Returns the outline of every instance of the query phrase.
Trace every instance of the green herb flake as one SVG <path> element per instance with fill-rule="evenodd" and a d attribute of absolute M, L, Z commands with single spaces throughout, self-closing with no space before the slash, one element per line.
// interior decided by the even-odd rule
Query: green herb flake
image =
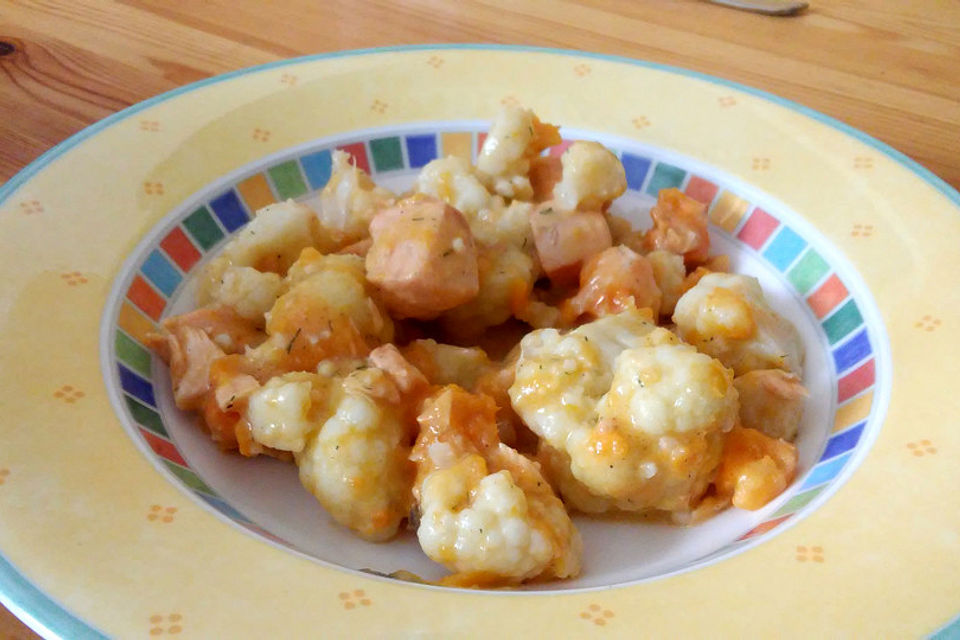
<path fill-rule="evenodd" d="M 286 348 L 286 354 L 290 354 L 294 343 L 301 332 L 301 328 L 298 328 L 288 344 Z"/>

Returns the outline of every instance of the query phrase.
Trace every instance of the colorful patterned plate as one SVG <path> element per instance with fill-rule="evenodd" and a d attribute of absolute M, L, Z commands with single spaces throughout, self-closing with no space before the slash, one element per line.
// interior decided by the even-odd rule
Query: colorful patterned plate
<path fill-rule="evenodd" d="M 1 260 L 8 276 L 0 287 L 2 404 L 10 415 L 0 432 L 0 600 L 49 636 L 210 635 L 475 635 L 498 619 L 514 620 L 510 632 L 521 633 L 742 633 L 775 626 L 804 636 L 819 630 L 923 634 L 943 626 L 959 610 L 956 472 L 947 457 L 960 443 L 946 418 L 959 404 L 940 361 L 957 348 L 947 331 L 960 303 L 940 279 L 957 267 L 960 195 L 897 152 L 832 120 L 760 92 L 684 71 L 627 60 L 560 51 L 457 46 L 349 52 L 278 63 L 194 84 L 119 113 L 58 146 L 0 189 Z M 631 188 L 618 207 L 642 214 L 660 188 L 675 186 L 708 204 L 715 247 L 734 256 L 736 270 L 759 276 L 775 306 L 799 326 L 807 348 L 806 380 L 812 391 L 799 441 L 802 475 L 786 494 L 758 514 L 732 510 L 694 529 L 579 520 L 587 545 L 583 578 L 520 592 L 475 593 L 407 584 L 357 572 L 406 568 L 427 576 L 440 575 L 409 538 L 385 545 L 364 544 L 330 522 L 285 464 L 224 456 L 172 405 L 166 371 L 142 346 L 143 335 L 165 316 L 191 305 L 190 277 L 259 206 L 284 198 L 310 199 L 330 173 L 330 150 L 343 147 L 384 185 L 403 189 L 420 167 L 437 155 L 475 155 L 485 122 L 502 102 L 530 105 L 546 120 L 564 124 L 566 139 L 596 138 L 621 154 Z M 749 617 L 729 613 L 749 600 Z"/>

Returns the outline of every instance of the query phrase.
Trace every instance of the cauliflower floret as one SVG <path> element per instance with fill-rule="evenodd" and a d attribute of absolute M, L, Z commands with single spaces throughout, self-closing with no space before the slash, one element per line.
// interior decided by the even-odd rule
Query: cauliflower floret
<path fill-rule="evenodd" d="M 220 286 L 211 291 L 213 302 L 227 306 L 235 310 L 238 315 L 253 322 L 258 326 L 262 327 L 265 321 L 264 315 L 274 304 L 281 291 L 283 279 L 276 273 L 259 271 L 251 267 L 229 266 L 221 275 Z"/>
<path fill-rule="evenodd" d="M 655 250 L 645 255 L 653 269 L 653 275 L 662 296 L 660 310 L 660 314 L 664 316 L 672 316 L 677 302 L 684 291 L 684 280 L 686 273 L 683 257 L 665 250 Z"/>
<path fill-rule="evenodd" d="M 420 418 L 421 431 L 411 457 L 418 463 L 418 479 L 414 489 L 420 512 L 418 537 L 425 554 L 460 574 L 444 582 L 448 584 L 483 584 L 516 583 L 536 577 L 569 577 L 579 572 L 581 545 L 579 536 L 563 507 L 534 463 L 498 441 L 495 419 L 496 405 L 486 396 L 470 394 L 458 387 L 450 386 L 443 389 L 426 402 Z"/>
<path fill-rule="evenodd" d="M 309 436 L 318 429 L 326 417 L 326 407 L 333 383 L 330 378 L 304 372 L 295 372 L 272 378 L 264 385 L 252 393 L 247 400 L 246 419 L 250 426 L 252 438 L 259 443 L 274 449 L 297 453 L 303 450 Z"/>
<path fill-rule="evenodd" d="M 625 171 L 619 159 L 608 149 L 599 143 L 591 141 L 579 141 L 572 144 L 561 156 L 562 178 L 553 191 L 553 197 L 562 208 L 598 211 L 604 210 L 610 202 L 624 193 L 627 187 Z"/>
<path fill-rule="evenodd" d="M 330 179 L 318 197 L 317 204 L 317 215 L 321 229 L 318 239 L 321 243 L 320 249 L 325 252 L 340 248 L 367 237 L 369 224 L 375 214 L 380 208 L 392 204 L 395 196 L 388 190 L 375 184 L 368 174 L 351 162 L 349 154 L 340 150 L 334 150 L 332 157 L 332 171 Z"/>
<path fill-rule="evenodd" d="M 534 254 L 533 233 L 530 222 L 530 216 L 534 206 L 532 203 L 516 200 L 505 206 L 498 200 L 491 207 L 481 210 L 474 219 L 470 220 L 471 228 L 477 240 L 488 247 L 501 243 L 522 249 L 529 254 Z"/>
<path fill-rule="evenodd" d="M 798 377 L 779 369 L 755 370 L 735 378 L 734 383 L 739 393 L 741 422 L 743 426 L 760 431 L 771 437 L 792 441 L 796 436 L 801 418 L 805 399 L 809 394 Z"/>
<path fill-rule="evenodd" d="M 306 342 L 312 342 L 311 336 L 319 336 L 330 329 L 329 319 L 335 327 L 338 319 L 351 325 L 362 337 L 369 337 L 380 343 L 391 341 L 393 336 L 392 324 L 389 318 L 376 304 L 372 298 L 363 274 L 363 259 L 350 255 L 322 256 L 317 266 L 317 270 L 297 283 L 279 299 L 268 314 L 267 334 L 280 334 L 291 339 L 298 328 Z"/>
<path fill-rule="evenodd" d="M 528 175 L 531 160 L 536 157 L 546 148 L 559 143 L 561 139 L 555 126 L 543 123 L 531 111 L 517 107 L 504 107 L 492 125 L 477 159 L 477 170 L 487 186 L 494 192 L 505 197 L 526 200 L 532 199 L 533 192 Z"/>
<path fill-rule="evenodd" d="M 290 200 L 283 202 L 269 205 L 259 210 L 250 222 L 238 232 L 224 249 L 221 255 L 228 258 L 234 265 L 251 266 L 261 271 L 271 271 L 282 273 L 296 260 L 303 248 L 312 245 L 314 235 L 315 215 L 309 207 Z"/>
<path fill-rule="evenodd" d="M 501 200 L 489 192 L 481 181 L 472 165 L 465 159 L 455 156 L 450 156 L 446 158 L 436 159 L 424 166 L 417 178 L 415 188 L 417 192 L 436 197 L 458 210 L 470 220 L 474 219 L 481 210 L 489 208 Z"/>
<path fill-rule="evenodd" d="M 481 181 L 475 169 L 465 159 L 452 156 L 432 161 L 423 168 L 417 179 L 416 190 L 421 193 L 439 198 L 462 213 L 469 225 L 475 239 L 486 246 L 504 242 L 525 248 L 531 246 L 532 238 L 528 217 L 532 204 L 518 200 L 506 205 L 502 197 L 490 193 Z"/>
<path fill-rule="evenodd" d="M 609 391 L 602 400 L 598 408 L 600 419 L 627 425 L 648 435 L 658 437 L 669 434 L 688 433 L 717 428 L 727 432 L 732 426 L 736 415 L 737 393 L 733 388 L 733 375 L 716 360 L 698 352 L 690 345 L 670 343 L 624 350 L 616 359 L 614 377 Z"/>
<path fill-rule="evenodd" d="M 417 534 L 422 548 L 430 558 L 457 572 L 485 572 L 520 582 L 540 574 L 553 556 L 553 546 L 548 536 L 531 523 L 531 510 L 523 491 L 517 487 L 508 471 L 489 473 L 482 457 L 474 454 L 465 457 L 452 467 L 435 471 L 425 479 L 421 492 L 421 519 Z"/>
<path fill-rule="evenodd" d="M 536 330 L 523 339 L 515 382 L 510 391 L 513 407 L 530 428 L 543 439 L 542 460 L 553 475 L 568 502 L 585 511 L 670 509 L 687 509 L 704 492 L 719 462 L 725 436 L 733 425 L 737 414 L 737 398 L 732 373 L 713 359 L 682 343 L 667 330 L 656 328 L 634 310 L 588 323 L 562 337 L 555 330 Z"/>
<path fill-rule="evenodd" d="M 337 272 L 350 279 L 361 281 L 365 278 L 365 267 L 362 257 L 351 254 L 331 254 L 325 255 L 311 247 L 303 250 L 295 263 L 290 267 L 284 279 L 282 293 L 286 292 L 310 276 L 320 272 Z"/>
<path fill-rule="evenodd" d="M 293 453 L 302 483 L 330 513 L 337 522 L 352 529 L 366 539 L 377 541 L 392 537 L 409 511 L 414 469 L 409 457 L 414 417 L 404 411 L 401 392 L 386 372 L 363 361 L 325 361 L 320 367 L 327 375 L 304 372 L 292 372 L 274 378 L 250 394 L 242 417 L 254 442 L 261 446 Z"/>
<path fill-rule="evenodd" d="M 530 332 L 521 341 L 521 355 L 516 367 L 516 378 L 509 391 L 513 407 L 529 426 L 541 437 L 560 446 L 568 434 L 580 426 L 596 423 L 596 405 L 612 383 L 614 359 L 622 350 L 643 345 L 647 334 L 657 329 L 639 310 L 630 310 L 593 321 L 564 334 L 555 329 L 543 329 Z"/>
<path fill-rule="evenodd" d="M 409 460 L 409 425 L 405 424 L 399 402 L 384 398 L 370 390 L 393 387 L 389 378 L 381 369 L 370 368 L 352 372 L 342 382 L 338 391 L 327 395 L 325 405 L 329 410 L 329 417 L 309 438 L 304 449 L 295 456 L 302 483 L 330 513 L 336 521 L 354 530 L 363 538 L 374 541 L 386 540 L 396 534 L 401 522 L 409 514 L 414 467 Z"/>
<path fill-rule="evenodd" d="M 363 258 L 351 255 L 319 256 L 314 250 L 306 250 L 302 260 L 290 268 L 293 286 L 278 299 L 267 315 L 266 331 L 269 339 L 247 355 L 262 368 L 275 374 L 284 371 L 314 369 L 321 360 L 334 357 L 365 357 L 373 347 L 393 340 L 393 324 L 389 317 L 372 298 L 368 283 L 364 277 Z"/>
<path fill-rule="evenodd" d="M 199 304 L 205 304 L 231 294 L 219 292 L 224 285 L 223 275 L 231 266 L 252 268 L 261 272 L 270 272 L 283 275 L 300 254 L 301 250 L 314 244 L 316 219 L 312 209 L 288 199 L 284 202 L 270 205 L 259 210 L 252 220 L 234 236 L 219 255 L 203 268 L 197 294 Z"/>
<path fill-rule="evenodd" d="M 703 352 L 716 358 L 740 375 L 756 369 L 778 368 L 797 374 L 801 373 L 804 355 L 802 342 L 795 327 L 773 311 L 767 303 L 757 279 L 749 276 L 735 274 L 711 273 L 701 278 L 697 284 L 683 295 L 677 303 L 673 318 L 680 336 Z"/>
<path fill-rule="evenodd" d="M 440 385 L 455 384 L 467 389 L 473 388 L 479 378 L 491 370 L 493 366 L 485 352 L 477 347 L 462 347 L 440 343 L 430 339 L 417 339 L 402 348 L 403 356 L 419 370 L 433 384 Z"/>
<path fill-rule="evenodd" d="M 443 314 L 440 318 L 443 327 L 453 335 L 469 337 L 478 335 L 488 328 L 503 323 L 519 310 L 525 306 L 537 276 L 536 267 L 532 258 L 521 249 L 513 245 L 500 244 L 481 250 L 478 261 L 479 271 L 479 292 L 475 298 Z"/>

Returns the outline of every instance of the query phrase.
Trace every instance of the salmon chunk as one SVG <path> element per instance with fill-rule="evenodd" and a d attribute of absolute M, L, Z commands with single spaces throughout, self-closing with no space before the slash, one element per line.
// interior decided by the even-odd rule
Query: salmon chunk
<path fill-rule="evenodd" d="M 468 223 L 460 212 L 439 200 L 425 197 L 408 199 L 377 214 L 369 226 L 373 242 L 366 256 L 367 279 L 379 289 L 381 299 L 396 318 L 430 319 L 472 299 L 479 293 L 477 250 Z"/>
<path fill-rule="evenodd" d="M 612 237 L 606 220 L 600 212 L 575 212 L 559 209 L 549 201 L 531 211 L 530 219 L 536 248 L 543 269 L 553 282 L 567 285 L 576 283 L 582 266 L 590 257 L 612 246 Z"/>

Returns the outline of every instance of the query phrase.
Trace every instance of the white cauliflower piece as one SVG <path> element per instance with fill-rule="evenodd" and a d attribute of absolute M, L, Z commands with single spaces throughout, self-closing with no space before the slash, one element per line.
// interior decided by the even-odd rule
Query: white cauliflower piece
<path fill-rule="evenodd" d="M 732 387 L 733 375 L 715 360 L 698 352 L 691 345 L 677 344 L 667 344 L 624 350 L 615 361 L 615 374 L 609 391 L 602 400 L 598 408 L 600 420 L 607 419 L 633 428 L 652 436 L 660 436 L 670 433 L 686 433 L 714 427 L 717 421 L 724 432 L 732 427 L 734 414 L 729 411 L 731 405 L 736 406 L 736 392 Z"/>
<path fill-rule="evenodd" d="M 671 316 L 680 297 L 683 293 L 684 278 L 686 277 L 686 270 L 682 256 L 663 250 L 654 250 L 645 255 L 647 260 L 651 263 L 655 280 L 662 296 L 661 301 L 660 314 L 664 316 Z"/>
<path fill-rule="evenodd" d="M 362 282 L 365 277 L 364 259 L 360 256 L 349 254 L 331 254 L 325 255 L 313 248 L 309 248 L 302 251 L 297 261 L 290 267 L 284 280 L 284 293 L 312 275 L 322 272 L 342 274 L 344 277 Z"/>
<path fill-rule="evenodd" d="M 220 285 L 211 292 L 212 302 L 228 306 L 236 311 L 238 315 L 262 327 L 265 321 L 264 317 L 280 295 L 283 279 L 277 273 L 256 271 L 253 267 L 228 266 L 220 278 Z"/>
<path fill-rule="evenodd" d="M 457 336 L 476 336 L 488 328 L 505 322 L 519 309 L 525 305 L 537 276 L 536 266 L 532 258 L 521 249 L 513 245 L 500 244 L 482 250 L 478 259 L 479 273 L 479 292 L 475 298 L 443 314 L 440 318 L 445 329 Z"/>
<path fill-rule="evenodd" d="M 737 393 L 733 386 L 733 375 L 717 361 L 682 343 L 669 332 L 632 315 L 633 331 L 623 331 L 631 318 L 627 312 L 584 325 L 564 336 L 552 330 L 535 331 L 523 339 L 515 383 L 510 390 L 514 409 L 532 430 L 544 439 L 540 457 L 569 503 L 584 511 L 604 511 L 615 508 L 632 511 L 689 509 L 705 490 L 719 463 L 726 435 L 737 417 Z"/>
<path fill-rule="evenodd" d="M 533 190 L 528 176 L 531 159 L 539 155 L 542 150 L 561 141 L 557 128 L 540 122 L 532 111 L 516 107 L 506 107 L 500 111 L 492 125 L 477 159 L 477 170 L 487 186 L 494 192 L 507 198 L 530 200 L 533 196 Z"/>
<path fill-rule="evenodd" d="M 804 356 L 803 345 L 795 327 L 772 310 L 765 299 L 758 280 L 750 276 L 735 274 L 711 273 L 705 276 L 678 300 L 673 317 L 679 335 L 703 352 L 716 358 L 742 376 L 751 370 L 779 368 L 797 374 L 801 373 Z"/>
<path fill-rule="evenodd" d="M 492 245 L 503 242 L 532 250 L 532 237 L 529 221 L 529 214 L 533 204 L 517 200 L 506 206 L 502 197 L 490 193 L 481 181 L 475 169 L 464 159 L 453 156 L 433 161 L 426 165 L 418 176 L 416 186 L 418 192 L 439 198 L 462 213 L 467 220 L 474 238 L 484 245 Z"/>
<path fill-rule="evenodd" d="M 473 220 L 481 210 L 489 208 L 497 203 L 502 204 L 501 200 L 489 192 L 481 181 L 472 165 L 465 159 L 455 156 L 432 160 L 420 170 L 415 187 L 417 192 L 436 197 L 458 210 L 469 220 Z"/>
<path fill-rule="evenodd" d="M 258 271 L 285 274 L 290 265 L 299 257 L 301 250 L 312 245 L 314 241 L 316 219 L 312 210 L 304 205 L 290 200 L 270 205 L 259 210 L 252 220 L 233 237 L 218 256 L 205 266 L 201 274 L 197 295 L 199 304 L 205 304 L 231 293 L 221 293 L 223 275 L 231 266 L 252 268 Z"/>
<path fill-rule="evenodd" d="M 375 184 L 367 173 L 351 162 L 349 154 L 340 150 L 334 150 L 332 157 L 332 171 L 330 179 L 318 197 L 317 215 L 322 232 L 319 239 L 327 241 L 320 247 L 324 252 L 339 248 L 367 237 L 369 223 L 379 209 L 393 203 L 395 196 L 390 191 Z"/>
<path fill-rule="evenodd" d="M 471 228 L 476 239 L 486 246 L 492 246 L 500 243 L 507 244 L 520 249 L 531 255 L 535 254 L 532 228 L 530 224 L 530 215 L 534 205 L 529 202 L 515 200 L 505 206 L 498 199 L 493 206 L 479 211 L 475 219 L 470 219 Z"/>
<path fill-rule="evenodd" d="M 350 324 L 359 336 L 375 339 L 379 343 L 392 341 L 393 329 L 389 316 L 377 306 L 372 298 L 363 274 L 363 259 L 353 255 L 321 256 L 315 271 L 295 284 L 292 288 L 281 296 L 268 314 L 267 331 L 271 336 L 278 334 L 291 339 L 296 332 L 300 331 L 298 338 L 315 345 L 321 339 L 345 339 L 345 335 L 337 336 L 338 325 Z"/>
<path fill-rule="evenodd" d="M 249 396 L 246 413 L 246 418 L 251 430 L 251 436 L 259 444 L 279 450 L 297 453 L 303 450 L 309 436 L 319 429 L 326 416 L 324 409 L 331 387 L 331 379 L 304 372 L 295 372 L 272 378 Z"/>
<path fill-rule="evenodd" d="M 547 441 L 561 446 L 569 433 L 584 425 L 593 425 L 597 419 L 597 403 L 609 389 L 613 378 L 613 364 L 616 357 L 624 350 L 645 344 L 645 336 L 657 329 L 640 311 L 632 309 L 585 324 L 565 334 L 555 329 L 543 329 L 530 332 L 521 341 L 521 355 L 516 368 L 516 379 L 509 392 L 514 409 L 535 432 Z"/>
<path fill-rule="evenodd" d="M 561 156 L 562 168 L 562 177 L 559 183 L 554 187 L 553 196 L 562 208 L 569 210 L 581 210 L 602 211 L 613 200 L 623 194 L 627 187 L 625 171 L 619 159 L 608 149 L 599 143 L 591 141 L 579 141 L 572 144 Z"/>
<path fill-rule="evenodd" d="M 312 370 L 323 360 L 335 357 L 365 357 L 373 347 L 393 340 L 393 323 L 372 297 L 372 291 L 364 275 L 363 258 L 353 255 L 322 255 L 314 249 L 305 249 L 299 261 L 291 267 L 285 286 L 291 287 L 278 298 L 266 317 L 267 340 L 246 355 L 262 369 L 275 372 Z"/>
<path fill-rule="evenodd" d="M 392 385 L 386 374 L 379 369 L 371 368 L 353 372 L 343 381 L 342 390 L 332 415 L 308 442 L 305 449 L 296 458 L 302 483 L 332 515 L 338 522 L 352 529 L 365 539 L 376 541 L 386 540 L 396 534 L 403 519 L 408 515 L 412 500 L 413 464 L 409 461 L 408 430 L 398 404 L 371 395 L 370 390 Z"/>
<path fill-rule="evenodd" d="M 302 249 L 313 244 L 314 214 L 309 207 L 291 200 L 269 205 L 259 210 L 250 222 L 238 232 L 224 249 L 221 255 L 228 258 L 233 265 L 250 266 L 262 271 L 274 271 L 282 273 L 297 259 Z"/>
<path fill-rule="evenodd" d="M 411 457 L 418 465 L 418 476 L 414 489 L 420 514 L 418 537 L 425 554 L 459 574 L 447 579 L 444 583 L 476 586 L 517 583 L 536 577 L 569 577 L 579 573 L 582 543 L 560 500 L 555 495 L 536 464 L 500 442 L 497 433 L 495 402 L 487 396 L 471 394 L 456 386 L 448 386 L 427 400 L 418 421 L 421 429 Z"/>
<path fill-rule="evenodd" d="M 427 476 L 421 489 L 421 517 L 417 535 L 424 552 L 432 559 L 457 572 L 485 572 L 518 581 L 531 578 L 541 573 L 553 556 L 553 545 L 544 531 L 533 526 L 527 498 L 506 470 L 488 474 L 486 464 L 481 456 L 475 454 L 464 457 L 451 467 L 435 471 Z"/>
<path fill-rule="evenodd" d="M 365 539 L 379 541 L 393 536 L 411 508 L 414 467 L 408 459 L 412 416 L 405 418 L 400 403 L 400 394 L 393 381 L 383 370 L 365 365 L 345 373 L 347 362 L 341 361 L 328 368 L 321 365 L 330 375 L 294 372 L 275 377 L 249 396 L 244 414 L 252 439 L 260 445 L 293 453 L 302 483 L 339 523 L 352 529 Z"/>
<path fill-rule="evenodd" d="M 494 368 L 486 353 L 480 347 L 462 347 L 440 343 L 430 339 L 418 339 L 411 342 L 402 348 L 403 357 L 417 368 L 433 384 L 440 385 L 455 384 L 466 389 L 472 389 L 480 377 Z"/>

